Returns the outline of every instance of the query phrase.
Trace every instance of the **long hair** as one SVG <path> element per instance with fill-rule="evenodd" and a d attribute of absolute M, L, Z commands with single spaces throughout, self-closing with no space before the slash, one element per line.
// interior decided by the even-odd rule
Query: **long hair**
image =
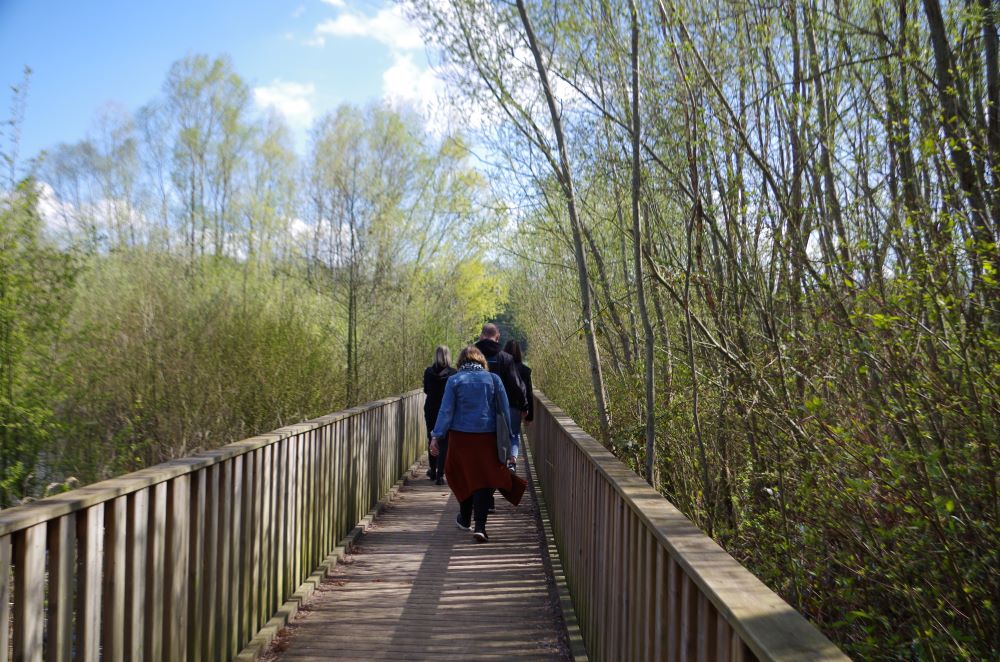
<path fill-rule="evenodd" d="M 504 351 L 511 355 L 515 362 L 519 364 L 523 362 L 522 352 L 519 343 L 515 340 L 509 340 L 504 347 Z"/>
<path fill-rule="evenodd" d="M 463 349 L 460 354 L 457 363 L 459 368 L 468 363 L 476 363 L 488 370 L 488 365 L 485 357 L 479 349 L 473 345 L 470 345 Z"/>
<path fill-rule="evenodd" d="M 445 345 L 440 345 L 435 349 L 434 360 L 433 364 L 435 368 L 448 368 L 452 367 L 451 362 L 451 356 L 449 347 Z"/>

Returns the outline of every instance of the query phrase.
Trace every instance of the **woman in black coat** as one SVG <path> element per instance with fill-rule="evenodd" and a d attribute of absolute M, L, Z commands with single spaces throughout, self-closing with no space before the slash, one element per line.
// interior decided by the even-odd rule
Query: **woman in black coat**
<path fill-rule="evenodd" d="M 450 350 L 445 344 L 436 347 L 433 364 L 425 369 L 423 379 L 423 389 L 426 395 L 424 410 L 428 443 L 440 409 L 446 383 L 449 377 L 458 371 L 451 365 Z M 429 478 L 436 481 L 436 485 L 443 485 L 444 470 L 447 451 L 447 435 L 437 441 L 440 451 L 437 457 L 429 455 L 430 468 L 427 473 Z"/>
<path fill-rule="evenodd" d="M 523 418 L 525 424 L 530 424 L 533 420 L 534 407 L 530 367 L 524 364 L 522 353 L 519 343 L 515 340 L 510 340 L 505 344 L 504 351 L 513 357 L 516 370 L 525 386 L 525 391 L 527 407 L 524 411 Z M 516 460 L 519 452 L 521 431 L 521 423 L 520 416 L 516 422 L 512 411 L 512 421 L 513 431 L 516 436 L 516 443 L 512 443 L 511 458 L 509 465 L 512 471 L 516 469 Z"/>

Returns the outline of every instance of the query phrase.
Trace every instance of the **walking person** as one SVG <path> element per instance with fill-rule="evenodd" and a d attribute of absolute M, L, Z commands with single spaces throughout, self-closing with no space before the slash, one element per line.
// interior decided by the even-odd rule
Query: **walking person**
<path fill-rule="evenodd" d="M 425 369 L 423 377 L 423 389 L 426 396 L 424 405 L 425 423 L 427 430 L 428 445 L 430 442 L 432 429 L 437 418 L 441 404 L 447 380 L 458 371 L 451 365 L 450 349 L 445 345 L 439 345 L 435 350 L 433 363 Z M 448 438 L 446 433 L 438 442 L 439 453 L 437 456 L 429 454 L 429 468 L 427 476 L 438 485 L 444 485 L 445 465 L 448 447 Z"/>
<path fill-rule="evenodd" d="M 503 382 L 510 406 L 512 419 L 516 418 L 519 422 L 526 408 L 524 385 L 515 366 L 513 358 L 506 352 L 501 349 L 499 327 L 493 323 L 488 323 L 483 326 L 478 340 L 475 345 L 483 354 L 487 361 L 488 369 L 499 376 Z M 495 500 L 491 492 L 489 512 L 495 512 Z"/>
<path fill-rule="evenodd" d="M 487 323 L 482 328 L 481 333 L 475 347 L 481 351 L 485 358 L 490 372 L 497 374 L 502 380 L 511 408 L 519 411 L 518 415 L 523 416 L 527 409 L 525 386 L 521 378 L 512 356 L 501 348 L 499 327 L 493 323 Z"/>
<path fill-rule="evenodd" d="M 510 429 L 508 402 L 502 379 L 487 370 L 487 362 L 481 351 L 473 345 L 462 350 L 457 361 L 458 372 L 448 379 L 438 416 L 431 434 L 431 455 L 438 455 L 440 451 L 439 440 L 447 434 L 449 438 L 449 446 L 445 469 L 449 486 L 461 506 L 456 520 L 457 526 L 465 530 L 473 530 L 476 542 L 488 542 L 486 524 L 493 490 L 499 489 L 502 495 L 516 507 L 528 485 L 524 480 L 507 470 L 498 457 L 497 446 L 497 415 L 503 415 Z M 500 401 L 500 411 L 495 404 L 495 398 Z"/>
<path fill-rule="evenodd" d="M 534 405 L 533 398 L 533 391 L 531 379 L 531 368 L 523 363 L 523 355 L 519 343 L 515 340 L 509 340 L 504 347 L 504 351 L 512 357 L 519 376 L 525 388 L 526 408 L 523 412 L 523 419 L 525 424 L 530 424 L 533 420 Z M 516 467 L 521 437 L 521 424 L 522 410 L 511 409 L 512 436 L 511 457 L 507 467 L 512 471 L 516 471 Z"/>

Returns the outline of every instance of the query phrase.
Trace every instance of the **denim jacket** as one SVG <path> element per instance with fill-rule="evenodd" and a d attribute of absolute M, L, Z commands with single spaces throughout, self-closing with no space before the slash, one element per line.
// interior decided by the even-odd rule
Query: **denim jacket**
<path fill-rule="evenodd" d="M 494 406 L 494 390 L 498 390 L 502 406 L 502 413 L 507 420 L 508 429 L 511 429 L 509 406 L 506 392 L 500 377 L 479 368 L 471 368 L 467 364 L 447 380 L 441 405 L 431 437 L 441 438 L 450 430 L 475 433 L 496 432 L 496 412 Z"/>

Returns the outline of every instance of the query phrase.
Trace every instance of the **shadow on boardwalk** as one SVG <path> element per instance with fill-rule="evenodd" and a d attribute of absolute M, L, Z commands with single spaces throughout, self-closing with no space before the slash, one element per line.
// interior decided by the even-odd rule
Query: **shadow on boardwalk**
<path fill-rule="evenodd" d="M 497 513 L 489 517 L 488 529 L 491 539 L 487 544 L 475 544 L 471 534 L 454 526 L 458 505 L 447 486 L 436 486 L 424 477 L 422 466 L 418 477 L 411 475 L 397 497 L 360 539 L 352 554 L 321 585 L 267 652 L 263 659 L 301 662 L 335 659 L 473 660 L 478 659 L 570 660 L 565 630 L 547 562 L 544 558 L 535 502 L 529 489 L 518 509 L 497 496 Z"/>

